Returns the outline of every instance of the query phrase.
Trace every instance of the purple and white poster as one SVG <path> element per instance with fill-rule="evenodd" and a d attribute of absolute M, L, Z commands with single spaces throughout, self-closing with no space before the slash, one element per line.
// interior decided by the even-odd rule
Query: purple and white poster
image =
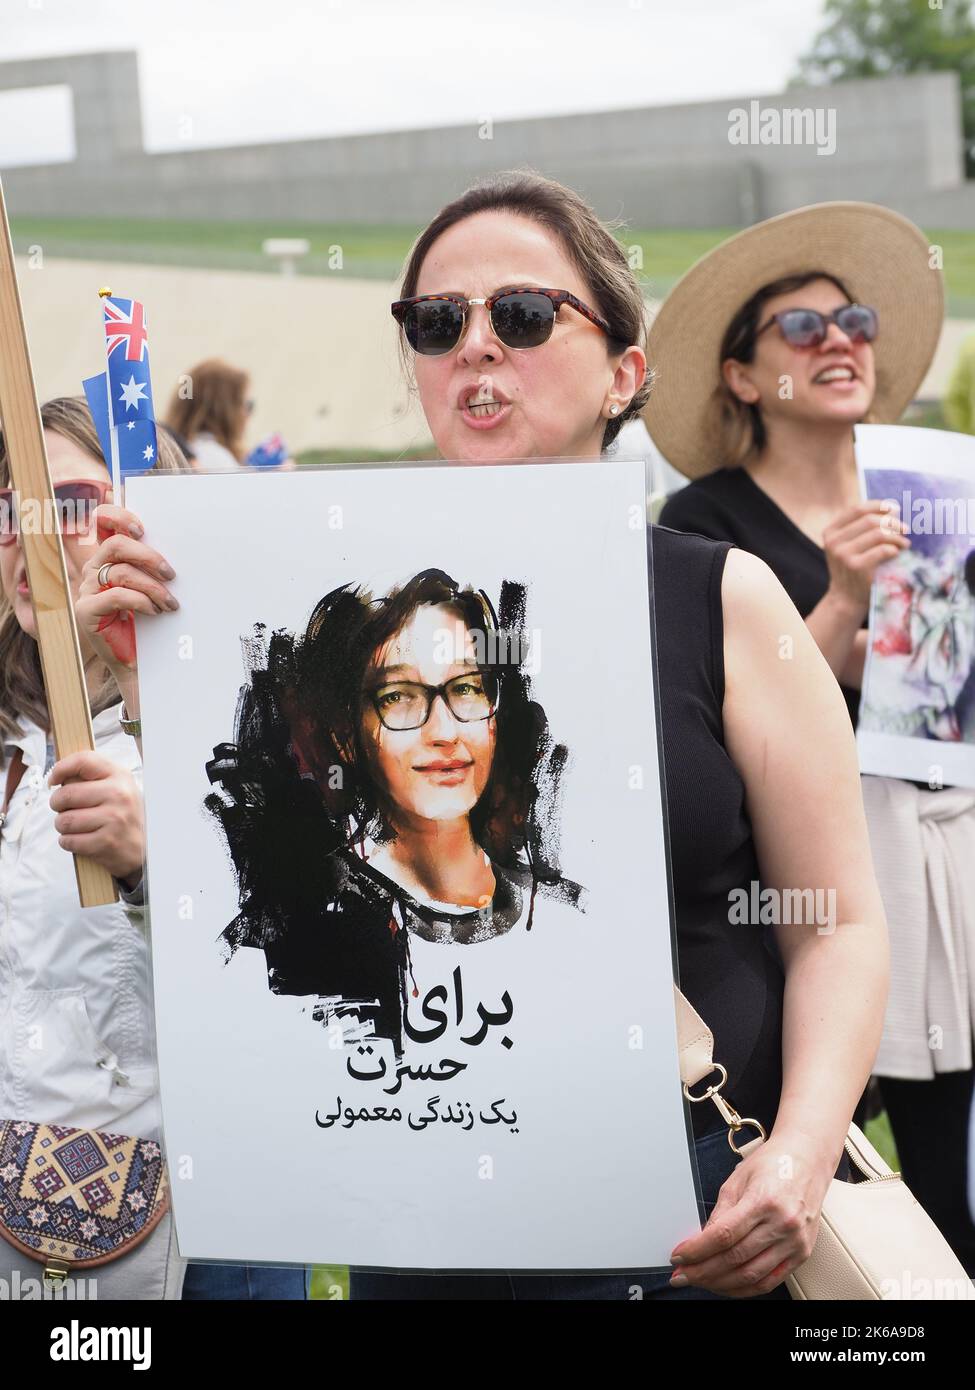
<path fill-rule="evenodd" d="M 652 679 L 644 472 L 642 462 L 539 462 L 468 467 L 449 465 L 135 478 L 125 498 L 174 569 L 179 612 L 139 622 L 153 966 L 165 1135 L 181 1254 L 190 1258 L 440 1269 L 630 1269 L 667 1265 L 674 1243 L 699 1229 L 676 1053 L 671 932 Z"/>
<path fill-rule="evenodd" d="M 945 786 L 975 787 L 975 438 L 945 431 L 876 425 L 856 427 L 856 452 L 866 498 L 894 500 L 909 531 L 910 546 L 878 569 L 871 594 L 870 627 L 858 730 L 861 771 Z"/>

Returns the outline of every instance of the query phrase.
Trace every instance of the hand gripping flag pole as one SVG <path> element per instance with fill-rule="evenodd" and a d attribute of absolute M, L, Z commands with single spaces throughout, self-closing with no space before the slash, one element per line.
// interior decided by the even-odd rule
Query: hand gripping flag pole
<path fill-rule="evenodd" d="M 58 758 L 94 748 L 90 708 L 58 521 L 40 528 L 24 528 L 20 537 L 36 622 L 38 644 L 53 738 Z M 43 518 L 58 517 L 30 361 L 3 192 L 0 183 L 0 418 L 10 466 L 10 483 L 22 506 L 29 499 Z M 116 902 L 116 887 L 110 873 L 90 858 L 74 856 L 81 907 L 91 907 Z"/>

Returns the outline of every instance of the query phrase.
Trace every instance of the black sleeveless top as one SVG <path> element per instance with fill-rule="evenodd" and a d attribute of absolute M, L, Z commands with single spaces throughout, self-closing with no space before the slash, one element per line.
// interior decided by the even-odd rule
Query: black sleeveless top
<path fill-rule="evenodd" d="M 830 584 L 826 552 L 801 530 L 743 468 L 735 467 L 703 476 L 670 496 L 661 513 L 660 522 L 678 530 L 695 533 L 716 540 L 727 540 L 762 559 L 773 570 L 804 620 L 820 601 Z M 855 730 L 858 724 L 861 690 L 839 684 Z M 926 793 L 943 790 L 926 782 L 904 779 Z M 860 626 L 868 628 L 867 616 Z"/>
<path fill-rule="evenodd" d="M 817 605 L 829 588 L 829 572 L 825 551 L 799 528 L 743 467 L 725 468 L 695 480 L 669 497 L 659 517 L 663 526 L 729 542 L 759 557 L 773 570 L 804 620 Z M 840 685 L 855 729 L 859 719 L 860 689 Z"/>
<path fill-rule="evenodd" d="M 741 776 L 724 746 L 722 709 L 724 690 L 722 576 L 729 545 L 655 525 L 652 529 L 652 574 L 664 781 L 674 895 L 680 988 L 714 1033 L 714 1056 L 729 1072 L 724 1092 L 742 1116 L 758 1118 L 769 1130 L 775 1118 L 782 1082 L 781 1059 L 784 974 L 774 938 L 769 928 L 731 923 L 729 894 L 760 880 Z M 711 1101 L 690 1108 L 696 1138 L 725 1128 Z"/>

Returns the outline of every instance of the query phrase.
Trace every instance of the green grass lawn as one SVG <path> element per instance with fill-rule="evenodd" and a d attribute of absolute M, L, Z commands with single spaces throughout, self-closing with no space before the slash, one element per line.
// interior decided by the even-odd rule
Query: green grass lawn
<path fill-rule="evenodd" d="M 21 217 L 11 220 L 15 249 L 21 253 L 38 244 L 51 256 L 272 272 L 274 266 L 261 251 L 262 240 L 271 237 L 303 237 L 310 242 L 310 252 L 299 264 L 300 273 L 318 275 L 341 274 L 364 278 L 396 279 L 420 227 L 409 225 L 317 224 L 298 222 L 209 222 L 189 220 L 151 220 L 116 218 L 74 219 Z M 643 266 L 635 266 L 649 297 L 661 298 L 687 268 L 735 229 L 662 230 L 631 228 L 617 231 L 618 238 L 626 248 L 640 247 Z M 950 315 L 975 318 L 975 232 L 928 230 L 929 242 L 942 248 Z M 341 262 L 333 251 L 341 248 Z"/>
<path fill-rule="evenodd" d="M 892 1169 L 899 1172 L 899 1163 L 894 1140 L 886 1112 L 882 1112 L 866 1124 L 864 1131 L 868 1139 L 874 1146 Z"/>

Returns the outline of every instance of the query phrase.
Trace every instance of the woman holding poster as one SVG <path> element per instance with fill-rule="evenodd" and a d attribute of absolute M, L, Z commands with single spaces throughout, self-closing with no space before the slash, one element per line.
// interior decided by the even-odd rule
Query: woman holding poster
<path fill-rule="evenodd" d="M 13 1122 L 13 1135 L 39 1124 L 129 1136 L 145 1142 L 141 1154 L 157 1157 L 161 1115 L 154 1051 L 146 913 L 137 890 L 143 859 L 141 765 L 136 746 L 119 728 L 118 688 L 90 643 L 81 639 L 95 740 L 94 749 L 55 761 L 36 627 L 19 530 L 29 524 L 10 488 L 7 454 L 0 438 L 0 707 L 5 789 L 0 838 L 0 1123 Z M 46 402 L 41 411 L 70 588 L 77 594 L 86 561 L 96 548 L 95 512 L 112 487 L 95 428 L 84 400 L 63 398 Z M 116 1260 L 81 1269 L 67 1280 L 72 1297 L 144 1299 L 178 1299 L 185 1269 L 176 1249 L 172 1218 L 168 1211 L 141 1244 Z M 70 1194 L 63 1150 L 48 1148 L 44 1172 L 18 1175 L 23 1144 L 16 1161 L 7 1152 L 0 1163 L 6 1198 L 26 1190 L 31 1198 Z M 71 853 L 88 855 L 117 878 L 123 901 L 88 909 L 81 909 Z M 0 1234 L 0 1274 L 7 1290 L 18 1279 L 22 1298 L 39 1298 L 44 1264 L 21 1253 Z M 101 1238 L 122 1239 L 133 1214 L 150 1200 L 142 1189 L 129 1190 L 130 1213 L 90 1190 Z M 174 472 L 186 466 L 177 449 L 160 434 L 157 469 Z M 3 1206 L 8 1228 L 16 1223 L 16 1199 Z M 35 1207 L 27 1216 L 44 1236 L 43 1212 Z"/>
<path fill-rule="evenodd" d="M 712 1027 L 736 1106 L 769 1128 L 768 1140 L 739 1162 L 730 1151 L 724 1123 L 697 1104 L 692 1117 L 707 1225 L 672 1251 L 673 1273 L 441 1276 L 352 1273 L 353 1298 L 624 1298 L 721 1297 L 787 1297 L 783 1278 L 810 1255 L 825 1191 L 841 1164 L 846 1129 L 876 1053 L 886 994 L 886 926 L 872 871 L 849 720 L 828 668 L 790 601 L 766 566 L 742 550 L 660 529 L 651 537 L 660 696 L 681 984 Z M 487 178 L 441 210 L 413 246 L 393 311 L 429 427 L 443 458 L 461 460 L 597 459 L 647 400 L 644 299 L 619 243 L 575 192 L 535 173 L 513 173 Z M 149 612 L 169 591 L 157 552 L 131 535 L 132 513 L 113 507 L 102 514 L 115 533 L 93 557 L 78 606 L 79 621 L 97 642 L 99 622 L 112 611 Z M 833 886 L 838 910 L 832 928 L 733 926 L 728 902 L 758 879 L 781 890 Z M 612 685 L 613 655 L 588 631 L 578 637 L 606 669 L 606 708 L 596 719 L 645 720 Z M 139 709 L 135 664 L 114 661 L 130 714 Z M 116 566 L 113 589 L 99 591 L 97 566 Z M 811 818 L 801 808 L 828 804 L 830 815 Z M 778 659 L 783 637 L 792 645 L 793 661 Z"/>
<path fill-rule="evenodd" d="M 971 663 L 971 598 L 961 574 L 937 572 L 905 535 L 909 528 L 882 499 L 861 500 L 854 449 L 854 424 L 897 421 L 924 378 L 938 341 L 944 309 L 941 277 L 922 232 L 895 213 L 872 204 L 824 204 L 776 217 L 725 242 L 698 263 L 671 293 L 653 326 L 649 346 L 659 361 L 681 361 L 682 371 L 663 378 L 646 411 L 647 426 L 666 458 L 694 481 L 671 496 L 661 515 L 662 524 L 741 546 L 761 558 L 778 574 L 842 687 L 853 724 L 857 723 L 867 641 L 867 613 L 875 574 L 888 589 L 909 574 L 898 641 L 906 650 L 897 717 L 937 738 L 958 736 L 954 707 Z M 892 981 L 884 1031 L 875 1067 L 906 1183 L 947 1237 L 970 1274 L 975 1270 L 975 1227 L 966 1204 L 966 1132 L 973 1082 L 969 978 L 975 970 L 975 895 L 964 888 L 975 837 L 975 792 L 959 787 L 936 789 L 900 778 L 868 776 L 861 780 L 872 845 L 891 936 Z M 877 627 L 875 651 L 895 640 L 889 622 Z M 890 589 L 889 616 L 898 613 L 897 595 Z"/>

